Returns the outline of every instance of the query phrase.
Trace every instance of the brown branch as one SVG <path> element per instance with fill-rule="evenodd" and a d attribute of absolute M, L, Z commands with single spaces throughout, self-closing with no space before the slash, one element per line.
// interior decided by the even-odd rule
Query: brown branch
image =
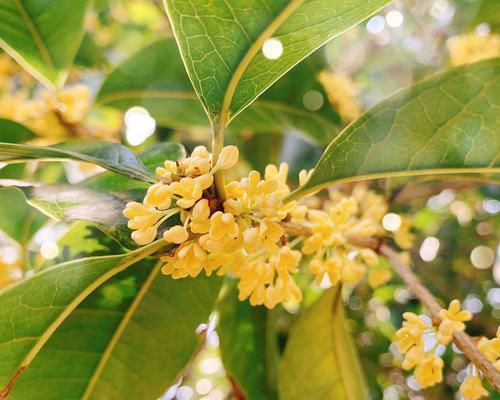
<path fill-rule="evenodd" d="M 417 276 L 411 271 L 410 267 L 402 262 L 399 258 L 398 253 L 385 244 L 380 247 L 380 253 L 388 259 L 394 270 L 401 278 L 425 307 L 434 319 L 439 319 L 439 313 L 442 308 L 436 299 L 429 290 L 425 287 Z M 486 378 L 497 391 L 500 391 L 500 372 L 496 370 L 492 363 L 488 360 L 485 357 L 478 349 L 472 338 L 464 332 L 458 332 L 454 334 L 454 341 L 457 346 L 463 353 L 477 368 L 481 370 Z"/>
<path fill-rule="evenodd" d="M 310 228 L 306 226 L 300 224 L 289 222 L 283 221 L 279 223 L 288 235 L 295 236 L 311 236 L 312 232 Z M 365 247 L 375 249 L 375 250 L 379 248 L 382 242 L 382 239 L 377 237 L 368 237 L 364 238 L 354 237 L 348 237 L 347 240 L 349 244 L 358 247 Z"/>
<path fill-rule="evenodd" d="M 412 271 L 409 266 L 403 263 L 399 258 L 398 253 L 382 242 L 381 238 L 374 237 L 368 238 L 353 238 L 348 238 L 349 243 L 358 247 L 367 247 L 378 251 L 388 259 L 395 271 L 412 291 L 414 295 L 418 298 L 434 319 L 440 321 L 439 314 L 442 308 L 437 300 Z M 496 390 L 500 392 L 500 372 L 496 370 L 492 363 L 479 351 L 472 338 L 464 332 L 458 332 L 454 334 L 454 341 L 456 345 L 463 353 L 476 367 L 482 371 L 484 375 Z M 285 232 L 293 236 L 309 236 L 313 233 L 310 228 L 299 224 L 288 222 L 280 222 L 281 226 L 284 228 Z"/>

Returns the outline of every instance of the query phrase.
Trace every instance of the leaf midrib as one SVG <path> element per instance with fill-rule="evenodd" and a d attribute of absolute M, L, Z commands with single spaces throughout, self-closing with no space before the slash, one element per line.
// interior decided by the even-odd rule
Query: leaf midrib
<path fill-rule="evenodd" d="M 158 275 L 162 265 L 160 261 L 153 268 L 134 299 L 126 311 L 116 330 L 105 349 L 99 362 L 92 376 L 88 382 L 88 384 L 82 396 L 82 400 L 88 400 L 93 391 L 117 344 L 130 321 L 151 286 Z"/>
<path fill-rule="evenodd" d="M 219 117 L 221 126 L 225 127 L 230 121 L 233 118 L 245 108 L 242 108 L 234 114 L 230 116 L 230 107 L 238 85 L 240 81 L 253 59 L 258 53 L 267 39 L 269 39 L 275 31 L 279 29 L 284 22 L 303 4 L 305 0 L 291 0 L 289 4 L 273 19 L 267 27 L 251 45 L 245 53 L 237 67 L 232 74 L 224 95 L 222 106 Z"/>
<path fill-rule="evenodd" d="M 64 309 L 61 313 L 38 338 L 32 347 L 15 370 L 14 374 L 10 377 L 8 382 L 11 382 L 19 371 L 27 369 L 37 355 L 50 338 L 64 321 L 76 308 L 84 299 L 105 282 L 120 272 L 144 258 L 156 252 L 165 246 L 165 241 L 160 239 L 132 253 L 120 263 L 103 274 L 96 279 L 75 297 Z M 42 273 L 46 273 L 55 268 L 60 268 L 65 265 L 74 261 L 68 261 L 68 262 L 56 265 L 46 269 Z M 105 256 L 93 257 L 93 259 L 101 259 L 117 257 L 116 256 Z M 23 280 L 5 290 L 10 290 L 14 287 L 23 283 Z M 0 290 L 0 294 L 4 292 Z"/>
<path fill-rule="evenodd" d="M 14 0 L 16 7 L 19 11 L 27 27 L 31 34 L 34 43 L 39 50 L 40 54 L 47 65 L 54 73 L 55 71 L 55 65 L 51 56 L 47 48 L 44 43 L 43 39 L 35 23 L 24 6 L 21 0 Z"/>

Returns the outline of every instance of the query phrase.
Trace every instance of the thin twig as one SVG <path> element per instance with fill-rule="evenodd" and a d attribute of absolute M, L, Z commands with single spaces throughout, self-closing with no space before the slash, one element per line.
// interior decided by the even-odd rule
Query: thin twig
<path fill-rule="evenodd" d="M 380 247 L 380 253 L 388 259 L 394 270 L 401 278 L 425 307 L 434 319 L 439 319 L 439 313 L 442 308 L 436 299 L 429 290 L 425 287 L 417 276 L 411 271 L 410 267 L 402 262 L 398 257 L 398 253 L 385 244 Z M 454 341 L 456 345 L 463 353 L 477 368 L 481 370 L 486 378 L 497 391 L 500 391 L 500 372 L 496 370 L 492 363 L 488 360 L 485 357 L 478 349 L 472 338 L 464 332 L 458 332 L 454 334 Z"/>
<path fill-rule="evenodd" d="M 401 278 L 425 307 L 434 319 L 439 320 L 439 314 L 442 308 L 438 301 L 413 272 L 410 267 L 402 262 L 399 258 L 398 253 L 382 242 L 381 238 L 371 237 L 373 238 L 348 238 L 348 242 L 353 245 L 359 247 L 367 247 L 378 251 L 388 259 L 394 270 Z M 500 372 L 496 370 L 493 365 L 479 350 L 471 337 L 464 332 L 458 332 L 454 334 L 454 343 L 462 352 L 477 368 L 481 370 L 486 378 L 497 391 L 500 391 Z M 280 222 L 281 226 L 284 228 L 285 232 L 293 236 L 309 236 L 313 233 L 310 228 L 299 224 L 288 222 Z"/>

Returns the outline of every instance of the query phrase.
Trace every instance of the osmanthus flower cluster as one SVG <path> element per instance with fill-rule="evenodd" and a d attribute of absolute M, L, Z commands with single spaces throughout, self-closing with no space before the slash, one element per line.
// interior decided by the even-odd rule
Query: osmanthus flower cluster
<path fill-rule="evenodd" d="M 435 326 L 429 324 L 422 318 L 411 312 L 403 313 L 404 322 L 402 327 L 396 333 L 396 343 L 399 351 L 405 355 L 401 367 L 406 370 L 414 369 L 414 377 L 416 381 L 422 388 L 427 388 L 443 381 L 443 375 L 444 361 L 436 352 L 439 346 L 447 346 L 452 342 L 454 333 L 465 331 L 465 322 L 472 319 L 472 314 L 466 310 L 462 310 L 458 300 L 453 300 L 447 309 L 442 309 L 439 314 L 439 324 Z M 465 400 L 477 400 L 489 394 L 482 385 L 480 373 L 472 363 L 468 368 L 468 374 L 459 388 L 461 393 Z M 500 329 L 495 339 L 482 338 L 478 344 L 478 349 L 492 362 L 496 369 L 500 369 Z"/>
<path fill-rule="evenodd" d="M 89 112 L 91 104 L 91 91 L 87 85 L 80 83 L 71 84 L 57 91 L 51 91 L 39 88 L 34 79 L 20 68 L 7 54 L 3 53 L 0 57 L 0 117 L 13 120 L 26 126 L 39 136 L 54 138 L 60 138 L 68 136 L 77 124 L 81 124 Z"/>
<path fill-rule="evenodd" d="M 318 209 L 307 203 L 317 203 L 308 198 L 302 203 L 284 201 L 291 190 L 287 184 L 288 164 L 268 165 L 263 176 L 257 171 L 251 171 L 245 178 L 225 184 L 226 199 L 222 200 L 216 197 L 213 177 L 216 172 L 234 167 L 238 159 L 238 149 L 233 146 L 224 147 L 215 164 L 206 148 L 200 145 L 194 149 L 190 157 L 177 162 L 167 161 L 156 170 L 159 181 L 150 187 L 142 203 L 135 202 L 127 204 L 124 214 L 129 220 L 128 226 L 133 230 L 132 237 L 141 246 L 155 240 L 164 223 L 176 216 L 179 223 L 162 232 L 163 239 L 177 247 L 160 259 L 165 263 L 162 272 L 175 278 L 194 277 L 203 271 L 207 274 L 229 275 L 238 278 L 239 300 L 249 299 L 251 304 L 272 307 L 279 303 L 301 299 L 301 291 L 294 279 L 302 259 L 310 259 L 309 267 L 319 283 L 326 274 L 333 283 L 340 282 L 354 284 L 360 281 L 369 266 L 377 265 L 378 257 L 374 251 L 360 245 L 354 240 L 383 234 L 381 220 L 387 208 L 383 198 L 363 188 L 356 189 L 351 197 L 334 195 Z M 312 234 L 301 236 L 288 234 L 284 228 L 284 222 L 300 224 Z M 304 181 L 307 174 L 301 171 L 300 180 Z"/>
<path fill-rule="evenodd" d="M 449 39 L 447 45 L 449 53 L 449 57 L 451 65 L 459 65 L 472 63 L 491 58 L 500 56 L 500 34 L 492 33 L 483 34 L 475 32 L 456 36 Z"/>

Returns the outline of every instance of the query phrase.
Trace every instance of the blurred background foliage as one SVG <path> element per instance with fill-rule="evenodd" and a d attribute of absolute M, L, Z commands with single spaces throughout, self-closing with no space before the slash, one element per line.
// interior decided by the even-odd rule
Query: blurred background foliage
<path fill-rule="evenodd" d="M 110 73 L 124 71 L 120 66 L 137 52 L 172 35 L 160 0 L 97 0 L 86 19 L 86 32 L 60 103 L 63 107 L 48 108 L 46 91 L 4 53 L 0 55 L 0 118 L 15 120 L 29 127 L 36 135 L 21 130 L 14 139 L 39 144 L 49 144 L 72 137 L 120 141 L 139 152 L 162 141 L 181 141 L 189 150 L 199 144 L 208 144 L 210 135 L 199 109 L 186 108 L 186 116 L 165 108 L 180 120 L 158 120 L 154 102 L 139 99 L 107 105 L 94 101 Z M 494 0 L 399 0 L 361 24 L 349 30 L 319 50 L 274 86 L 264 97 L 268 100 L 292 103 L 327 120 L 333 136 L 352 119 L 352 114 L 368 108 L 387 96 L 454 63 L 449 54 L 457 35 L 482 36 L 500 31 L 500 1 Z M 397 179 L 372 182 L 373 188 L 390 196 L 393 212 L 410 219 L 417 243 L 410 255 L 418 274 L 436 296 L 448 303 L 453 298 L 461 299 L 475 317 L 468 327 L 470 335 L 494 337 L 500 316 L 500 187 L 489 182 L 489 178 L 458 177 L 445 183 L 430 177 L 423 179 Z M 445 382 L 423 393 L 414 380 L 399 369 L 402 357 L 391 343 L 404 311 L 422 312 L 422 308 L 398 278 L 372 290 L 368 285 L 360 285 L 347 294 L 347 328 L 355 337 L 373 398 L 390 400 L 407 399 L 455 399 L 459 383 L 464 377 L 467 363 L 456 347 L 445 356 L 447 366 Z M 4 287 L 49 265 L 76 257 L 122 252 L 120 246 L 91 225 L 80 223 L 68 233 L 70 225 L 52 222 L 27 204 L 20 192 L 0 188 L 0 219 L 4 221 L 0 238 L 0 287 Z M 324 142 L 304 134 L 300 124 L 293 121 L 287 130 L 276 129 L 271 122 L 277 115 L 262 113 L 257 109 L 237 123 L 227 141 L 240 147 L 243 161 L 233 173 L 237 177 L 252 168 L 262 171 L 268 163 L 289 162 L 293 178 L 302 168 L 311 168 L 321 155 Z M 206 341 L 177 384 L 170 388 L 162 398 L 184 400 L 220 400 L 240 397 L 233 379 L 225 373 L 220 353 L 224 333 L 217 330 L 218 316 L 216 312 L 203 330 Z M 47 183 L 77 183 L 102 170 L 98 167 L 71 162 L 57 163 L 31 162 L 27 164 L 1 165 L 0 179 L 42 180 Z M 283 350 L 290 326 L 299 311 L 299 305 L 291 304 L 270 312 L 263 309 L 245 310 L 245 304 L 234 306 L 240 314 L 262 321 L 275 321 L 280 340 L 280 349 L 270 349 L 265 342 L 265 332 L 246 332 L 267 356 Z M 112 307 L 133 296 L 137 284 L 127 276 L 112 281 L 99 291 L 99 301 Z M 319 72 L 325 70 L 349 78 L 342 90 L 330 91 L 327 78 L 321 80 Z M 319 296 L 321 288 L 302 281 L 307 306 Z M 174 53 L 159 55 L 158 63 L 180 63 L 179 55 Z M 142 63 L 134 82 L 154 72 Z M 241 347 L 241 359 L 248 349 Z"/>

